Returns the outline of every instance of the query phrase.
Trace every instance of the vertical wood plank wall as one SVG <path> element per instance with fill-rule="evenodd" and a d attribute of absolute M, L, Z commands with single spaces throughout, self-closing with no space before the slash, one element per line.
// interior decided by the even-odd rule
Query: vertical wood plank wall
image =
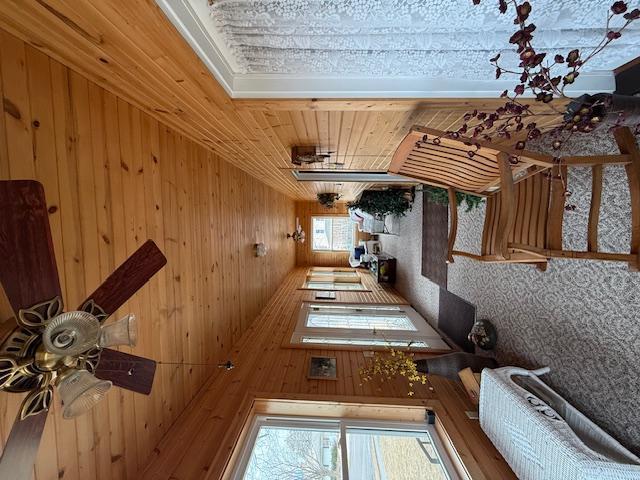
<path fill-rule="evenodd" d="M 220 373 L 216 365 L 226 360 L 232 344 L 236 344 L 295 264 L 294 246 L 284 235 L 295 221 L 293 200 L 272 189 L 212 153 L 13 36 L 0 29 L 0 93 L 5 101 L 0 121 L 0 179 L 36 179 L 44 184 L 58 268 L 66 307 L 73 308 L 147 238 L 153 239 L 168 258 L 168 265 L 113 318 L 132 312 L 138 316 L 139 342 L 133 353 L 168 363 L 158 365 L 152 396 L 146 397 L 116 388 L 92 412 L 73 421 L 61 419 L 58 399 L 48 419 L 35 469 L 36 480 L 136 479 L 163 435 L 210 376 Z M 0 439 L 5 442 L 23 397 L 2 392 L 0 396 Z M 251 247 L 258 237 L 269 246 L 267 257 L 254 258 Z M 215 366 L 178 366 L 184 362 Z M 5 310 L 0 313 L 6 319 L 11 314 Z"/>
<path fill-rule="evenodd" d="M 296 243 L 296 264 L 299 266 L 349 266 L 348 260 L 349 256 L 349 252 L 327 252 L 313 251 L 311 239 L 312 235 L 311 228 L 311 220 L 312 216 L 317 216 L 348 215 L 348 210 L 345 202 L 335 203 L 333 208 L 327 208 L 321 205 L 316 201 L 298 201 L 295 205 L 296 216 L 299 220 L 306 235 L 305 243 Z M 361 240 L 368 240 L 370 235 L 356 231 L 356 244 Z M 291 226 L 292 231 L 295 224 Z"/>
<path fill-rule="evenodd" d="M 264 310 L 233 349 L 231 355 L 236 368 L 211 379 L 154 451 L 155 458 L 149 465 L 143 476 L 143 480 L 165 480 L 218 479 L 225 467 L 250 406 L 245 400 L 249 392 L 284 396 L 299 394 L 330 396 L 334 400 L 366 402 L 367 397 L 388 397 L 393 404 L 393 399 L 407 399 L 407 385 L 400 380 L 385 382 L 362 382 L 357 371 L 365 365 L 366 359 L 362 350 L 355 351 L 322 349 L 286 348 L 284 340 L 289 338 L 298 319 L 301 301 L 313 301 L 314 292 L 299 289 L 307 270 L 301 266 L 291 273 Z M 439 400 L 463 437 L 463 441 L 486 478 L 491 480 L 515 478 L 507 465 L 481 430 L 477 421 L 468 420 L 464 410 L 474 410 L 460 382 L 455 382 L 436 376 L 429 376 L 435 392 L 422 385 L 416 386 L 414 398 Z M 365 292 L 337 292 L 337 302 L 376 303 L 405 303 L 404 299 L 391 288 Z M 337 357 L 337 381 L 309 380 L 307 374 L 309 357 L 313 355 Z"/>

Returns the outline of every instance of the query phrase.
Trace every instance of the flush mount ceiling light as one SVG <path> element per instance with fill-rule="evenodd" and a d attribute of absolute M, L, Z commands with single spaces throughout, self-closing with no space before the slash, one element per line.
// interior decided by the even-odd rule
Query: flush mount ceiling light
<path fill-rule="evenodd" d="M 309 165 L 330 163 L 331 155 L 336 152 L 326 152 L 322 153 L 317 151 L 317 147 L 313 146 L 293 146 L 291 153 L 291 162 L 295 165 L 301 166 L 302 165 Z"/>
<path fill-rule="evenodd" d="M 75 310 L 64 312 L 43 187 L 36 181 L 0 181 L 0 253 L 0 281 L 10 305 L 16 314 L 17 328 L 0 337 L 0 390 L 15 393 L 28 393 L 21 406 L 0 459 L 0 478 L 16 480 L 30 479 L 55 387 L 63 402 L 63 418 L 71 418 L 86 412 L 102 399 L 112 385 L 149 395 L 155 372 L 156 361 L 108 349 L 117 345 L 134 345 L 137 337 L 135 317 L 130 315 L 115 323 L 104 325 L 105 321 L 157 272 L 166 264 L 166 258 L 152 241 L 147 241 L 117 269 Z"/>

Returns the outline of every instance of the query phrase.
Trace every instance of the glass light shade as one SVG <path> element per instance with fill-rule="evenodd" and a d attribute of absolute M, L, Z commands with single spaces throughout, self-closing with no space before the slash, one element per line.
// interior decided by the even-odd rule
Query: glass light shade
<path fill-rule="evenodd" d="M 99 346 L 102 348 L 119 345 L 127 345 L 132 347 L 136 345 L 137 341 L 137 323 L 135 315 L 130 314 L 120 320 L 111 324 L 102 327 L 100 335 Z"/>
<path fill-rule="evenodd" d="M 69 370 L 61 375 L 57 383 L 58 391 L 63 403 L 63 417 L 67 419 L 79 416 L 87 412 L 97 404 L 105 395 L 112 386 L 112 382 L 103 380 L 100 380 L 86 370 Z"/>
<path fill-rule="evenodd" d="M 100 326 L 99 322 L 92 314 L 81 311 L 72 311 L 61 314 L 52 319 L 46 327 L 42 335 L 43 342 L 47 351 L 55 354 L 71 356 L 77 355 L 93 348 L 96 346 L 100 335 Z"/>
<path fill-rule="evenodd" d="M 267 247 L 264 243 L 260 242 L 255 244 L 254 245 L 255 256 L 260 257 L 265 256 L 267 253 Z"/>

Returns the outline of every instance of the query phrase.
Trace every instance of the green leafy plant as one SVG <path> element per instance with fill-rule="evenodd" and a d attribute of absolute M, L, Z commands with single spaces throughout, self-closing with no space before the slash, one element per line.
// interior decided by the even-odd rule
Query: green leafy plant
<path fill-rule="evenodd" d="M 425 186 L 423 190 L 424 195 L 426 195 L 429 200 L 440 205 L 448 205 L 449 203 L 448 193 L 446 189 L 430 186 Z M 477 196 L 461 192 L 456 192 L 456 202 L 458 207 L 464 202 L 466 205 L 466 212 L 470 212 L 474 209 L 479 207 L 484 201 L 482 197 Z"/>
<path fill-rule="evenodd" d="M 348 209 L 358 209 L 379 218 L 386 215 L 403 216 L 411 209 L 414 198 L 413 190 L 407 189 L 390 188 L 386 190 L 367 190 L 363 191 L 359 199 L 353 202 L 348 203 Z"/>

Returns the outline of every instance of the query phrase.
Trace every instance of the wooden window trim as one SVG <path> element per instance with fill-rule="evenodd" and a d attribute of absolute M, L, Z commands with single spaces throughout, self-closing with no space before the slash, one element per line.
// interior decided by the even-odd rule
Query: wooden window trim
<path fill-rule="evenodd" d="M 379 421 L 418 422 L 425 422 L 425 409 L 432 409 L 436 415 L 436 430 L 458 475 L 464 480 L 488 480 L 474 458 L 462 434 L 456 427 L 440 401 L 431 399 L 417 400 L 394 399 L 373 397 L 349 397 L 326 395 L 292 394 L 280 394 L 252 392 L 247 394 L 242 404 L 246 408 L 246 414 L 235 418 L 237 422 L 242 422 L 236 434 L 232 434 L 231 430 L 222 442 L 226 448 L 221 448 L 213 462 L 224 462 L 221 480 L 231 480 L 235 468 L 250 433 L 254 418 L 259 415 L 276 415 L 356 419 L 367 419 Z M 216 480 L 210 473 L 204 480 Z"/>
<path fill-rule="evenodd" d="M 298 312 L 296 314 L 296 321 L 283 339 L 280 347 L 287 348 L 311 350 L 321 350 L 362 351 L 381 352 L 388 351 L 388 347 L 383 345 L 366 345 L 330 344 L 293 342 L 292 338 L 301 323 L 304 323 L 306 309 L 305 305 L 310 304 L 321 303 L 329 305 L 346 305 L 359 304 L 359 302 L 349 301 L 303 300 L 300 304 Z M 410 353 L 431 354 L 440 354 L 453 352 L 454 350 L 450 348 L 446 349 L 434 348 L 410 348 L 403 348 Z M 421 315 L 407 303 L 384 303 L 374 302 L 362 304 L 369 307 L 380 306 L 397 306 L 409 308 L 417 315 Z M 443 342 L 447 343 L 438 330 L 434 329 L 440 336 Z"/>
<path fill-rule="evenodd" d="M 319 250 L 313 248 L 313 222 L 314 218 L 343 218 L 350 219 L 350 216 L 347 214 L 313 214 L 309 216 L 310 226 L 310 234 L 309 249 L 312 254 L 320 254 L 318 255 L 327 254 L 335 255 L 338 254 L 344 254 L 349 255 L 351 252 L 348 250 Z M 355 222 L 353 226 L 353 235 L 354 247 L 356 246 L 357 230 Z"/>
<path fill-rule="evenodd" d="M 358 283 L 362 285 L 363 289 L 347 290 L 331 288 L 309 288 L 305 286 L 313 274 L 313 269 L 320 269 L 320 267 L 311 267 L 307 271 L 303 283 L 297 290 L 318 291 L 350 292 L 358 293 L 367 292 L 371 292 L 371 290 L 365 283 L 361 272 L 354 268 L 340 267 L 323 267 L 321 271 L 345 272 L 349 272 L 353 271 L 358 276 L 358 281 L 336 282 L 339 283 Z M 332 283 L 336 283 L 334 280 Z"/>

